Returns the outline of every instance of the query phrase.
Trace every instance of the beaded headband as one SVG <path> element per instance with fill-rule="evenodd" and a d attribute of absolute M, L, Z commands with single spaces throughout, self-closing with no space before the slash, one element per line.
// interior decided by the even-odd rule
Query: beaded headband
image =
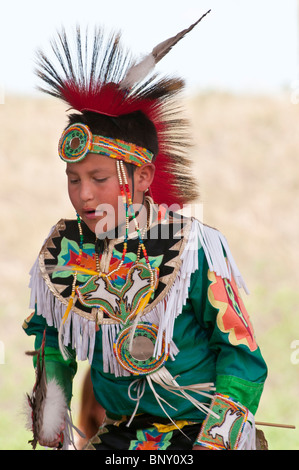
<path fill-rule="evenodd" d="M 62 160 L 68 163 L 78 162 L 84 159 L 89 152 L 99 154 L 139 166 L 147 163 L 151 163 L 153 157 L 153 153 L 146 149 L 138 146 L 118 139 L 114 139 L 92 134 L 88 126 L 79 123 L 69 126 L 63 133 L 59 142 L 59 155 Z"/>

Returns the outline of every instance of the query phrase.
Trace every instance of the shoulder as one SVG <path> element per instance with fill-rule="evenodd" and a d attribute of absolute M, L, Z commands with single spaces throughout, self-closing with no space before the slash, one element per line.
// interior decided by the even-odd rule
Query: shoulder
<path fill-rule="evenodd" d="M 65 238 L 76 241 L 78 240 L 78 228 L 77 221 L 72 219 L 60 219 L 56 224 L 52 226 L 45 239 L 42 244 L 40 252 L 42 253 L 45 249 L 52 248 L 61 242 Z"/>
<path fill-rule="evenodd" d="M 187 249 L 192 247 L 203 253 L 207 262 L 210 271 L 215 272 L 216 275 L 226 279 L 230 279 L 233 277 L 238 287 L 244 289 L 247 294 L 248 290 L 231 251 L 226 237 L 217 229 L 205 224 L 192 217 L 192 221 L 188 240 Z"/>
<path fill-rule="evenodd" d="M 77 231 L 77 224 L 76 220 L 70 219 L 60 219 L 56 224 L 52 226 L 47 237 L 45 241 L 46 241 L 50 238 L 57 237 L 61 237 L 61 236 L 66 234 L 67 232 L 70 236 L 73 232 L 75 234 Z"/>

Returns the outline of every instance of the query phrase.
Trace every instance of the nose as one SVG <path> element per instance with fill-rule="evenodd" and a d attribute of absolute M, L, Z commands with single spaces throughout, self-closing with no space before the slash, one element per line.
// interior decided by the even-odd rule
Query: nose
<path fill-rule="evenodd" d="M 94 197 L 91 184 L 88 182 L 83 182 L 82 180 L 80 187 L 80 198 L 82 202 L 86 202 L 92 200 Z"/>

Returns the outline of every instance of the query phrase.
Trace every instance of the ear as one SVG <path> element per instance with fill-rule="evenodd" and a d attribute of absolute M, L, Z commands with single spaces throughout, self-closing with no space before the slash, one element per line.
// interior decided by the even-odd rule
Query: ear
<path fill-rule="evenodd" d="M 151 185 L 153 181 L 155 172 L 155 168 L 154 164 L 150 163 L 143 165 L 135 170 L 134 177 L 134 179 L 135 189 L 140 192 L 144 193 Z"/>

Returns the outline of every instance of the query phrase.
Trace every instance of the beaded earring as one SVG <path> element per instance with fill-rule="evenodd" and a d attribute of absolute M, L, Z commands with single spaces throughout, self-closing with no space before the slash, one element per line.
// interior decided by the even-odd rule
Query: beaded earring
<path fill-rule="evenodd" d="M 81 219 L 78 213 L 75 215 L 77 216 L 77 220 L 79 232 L 79 239 L 80 237 L 79 246 L 79 254 L 76 260 L 76 262 L 79 266 L 81 263 L 83 246 L 83 240 L 84 240 L 81 223 Z"/>
<path fill-rule="evenodd" d="M 151 288 L 154 284 L 154 276 L 153 271 L 151 267 L 147 252 L 142 237 L 134 209 L 128 182 L 124 167 L 123 161 L 119 160 L 116 163 L 118 176 L 123 202 L 125 206 L 126 211 L 126 215 L 128 215 L 128 204 L 131 214 L 132 218 L 134 222 L 139 241 L 139 246 L 142 251 L 148 268 L 151 275 Z M 126 224 L 126 229 L 128 228 Z"/>

